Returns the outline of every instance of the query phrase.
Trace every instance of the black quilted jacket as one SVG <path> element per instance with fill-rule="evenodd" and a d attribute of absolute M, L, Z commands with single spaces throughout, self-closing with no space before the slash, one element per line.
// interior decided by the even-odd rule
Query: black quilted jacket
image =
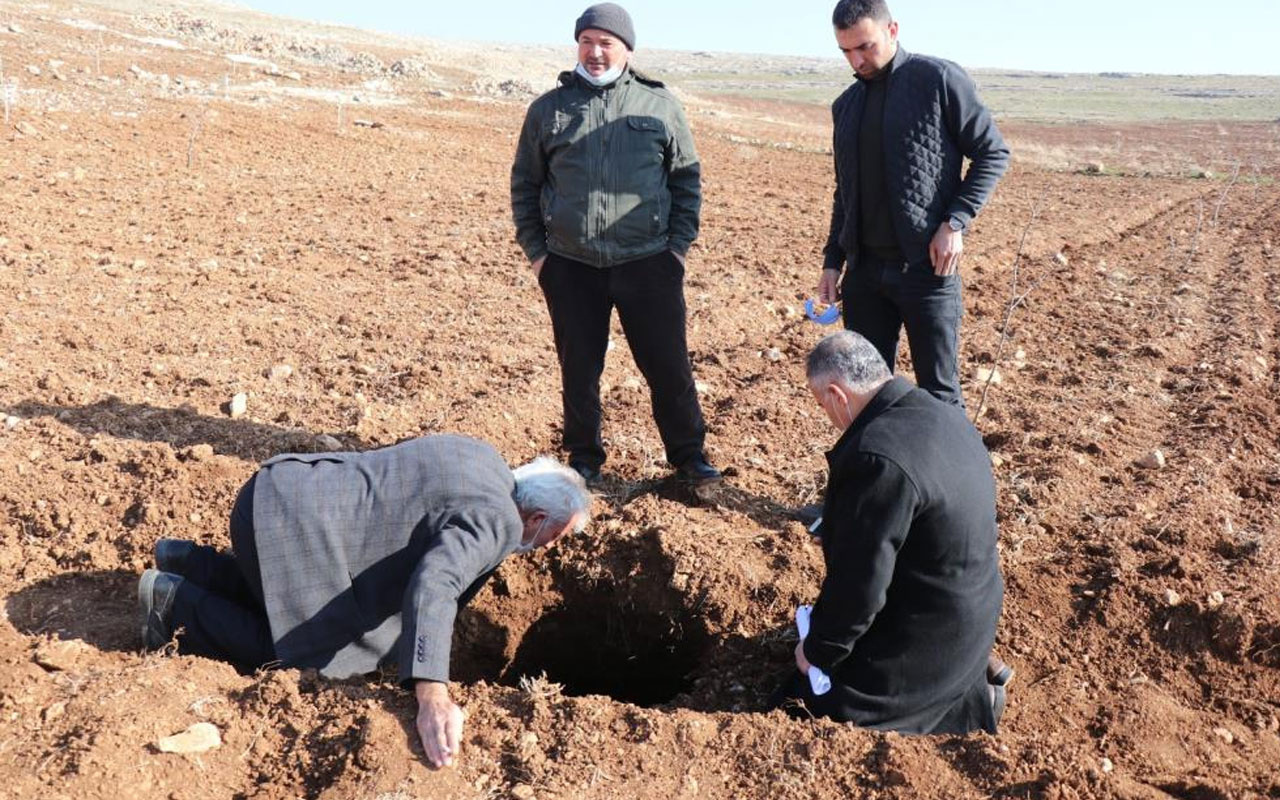
<path fill-rule="evenodd" d="M 940 225 L 952 216 L 967 227 L 989 198 L 1009 162 L 1009 151 L 989 112 L 978 98 L 974 84 L 961 67 L 946 60 L 911 54 L 899 45 L 887 83 L 884 113 L 884 159 L 894 227 L 903 253 L 912 264 L 929 263 L 928 244 Z M 824 268 L 840 270 L 846 262 L 855 267 L 858 255 L 858 134 L 867 89 L 862 82 L 855 82 L 833 104 L 836 185 L 829 235 L 824 251 Z M 965 157 L 972 163 L 961 177 Z"/>

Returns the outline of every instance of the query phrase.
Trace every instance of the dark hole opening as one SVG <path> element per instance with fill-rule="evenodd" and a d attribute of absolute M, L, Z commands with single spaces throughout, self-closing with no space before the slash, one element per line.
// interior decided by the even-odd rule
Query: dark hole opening
<path fill-rule="evenodd" d="M 639 706 L 654 706 L 668 703 L 692 688 L 695 674 L 709 646 L 706 633 L 667 615 L 651 611 L 602 604 L 598 598 L 582 598 L 551 609 L 528 629 L 503 677 L 505 682 L 515 686 L 523 676 L 536 677 L 545 673 L 548 680 L 562 685 L 565 695 L 604 695 Z"/>

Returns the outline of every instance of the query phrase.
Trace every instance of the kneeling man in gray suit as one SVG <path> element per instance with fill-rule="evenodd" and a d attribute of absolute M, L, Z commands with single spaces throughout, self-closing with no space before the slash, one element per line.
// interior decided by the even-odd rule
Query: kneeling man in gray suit
<path fill-rule="evenodd" d="M 550 544 L 569 531 L 584 528 L 591 499 L 579 474 L 551 459 L 542 457 L 513 471 L 491 445 L 458 435 L 421 437 L 375 451 L 280 455 L 266 462 L 242 488 L 231 513 L 231 553 L 180 540 L 162 539 L 155 546 L 156 567 L 143 573 L 138 589 L 144 647 L 161 648 L 178 632 L 178 652 L 224 659 L 250 669 L 270 664 L 316 668 L 326 677 L 343 678 L 371 672 L 389 660 L 397 664 L 400 681 L 418 698 L 417 728 L 430 763 L 438 767 L 451 764 L 459 749 L 464 715 L 447 694 L 453 619 L 508 555 Z"/>

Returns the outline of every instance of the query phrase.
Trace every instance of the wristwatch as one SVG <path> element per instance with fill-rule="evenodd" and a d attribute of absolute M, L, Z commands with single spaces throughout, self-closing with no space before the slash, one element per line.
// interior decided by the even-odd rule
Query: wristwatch
<path fill-rule="evenodd" d="M 951 231 L 958 233 L 964 231 L 964 225 L 960 221 L 953 217 L 948 218 L 948 225 Z"/>

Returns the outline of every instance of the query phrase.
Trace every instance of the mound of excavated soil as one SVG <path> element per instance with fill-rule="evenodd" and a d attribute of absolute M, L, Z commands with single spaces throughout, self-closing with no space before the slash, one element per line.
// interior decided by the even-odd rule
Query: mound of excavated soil
<path fill-rule="evenodd" d="M 422 58 L 429 80 L 365 83 L 367 76 L 281 57 L 276 76 L 226 58 L 217 38 L 166 27 L 187 49 L 146 41 L 158 32 L 127 14 L 59 1 L 34 5 L 0 2 L 0 56 L 19 87 L 0 145 L 0 728 L 0 781 L 9 797 L 127 798 L 816 797 L 1262 798 L 1280 796 L 1280 595 L 1277 591 L 1280 398 L 1280 134 L 1275 126 L 1011 127 L 1013 141 L 1041 143 L 1037 158 L 1019 159 L 966 244 L 965 392 L 995 463 L 1007 598 L 998 647 L 1018 671 L 1000 736 L 910 739 L 763 712 L 764 699 L 792 659 L 791 610 L 817 594 L 822 558 L 786 510 L 819 496 L 831 431 L 801 383 L 801 358 L 823 332 L 799 313 L 817 278 L 831 186 L 825 111 L 770 103 L 690 100 L 706 185 L 704 228 L 686 278 L 691 345 L 715 462 L 730 469 L 729 485 L 710 501 L 684 496 L 668 483 L 645 389 L 618 330 L 604 378 L 609 472 L 591 529 L 550 551 L 512 559 L 458 621 L 454 692 L 469 714 L 460 766 L 428 771 L 413 732 L 413 703 L 389 675 L 338 683 L 288 669 L 249 676 L 210 660 L 137 652 L 133 588 L 156 539 L 174 535 L 226 546 L 226 511 L 258 461 L 279 451 L 372 447 L 442 430 L 485 437 L 514 462 L 557 448 L 559 381 L 544 304 L 513 242 L 505 186 L 523 105 L 443 93 L 486 80 L 550 81 Z M 1154 152 L 1153 174 L 1179 173 L 1178 163 L 1211 167 L 1218 180 L 1041 171 L 1045 154 L 1097 153 L 1096 142 L 1124 141 L 1126 165 Z M 157 741 L 203 720 L 217 726 L 222 744 L 201 754 L 160 753 Z M 390 64 L 421 55 L 364 41 L 344 47 Z M 1009 299 L 1026 295 L 1001 339 Z M 232 418 L 229 401 L 243 392 L 248 411 Z M 977 370 L 1000 372 L 988 391 Z"/>

